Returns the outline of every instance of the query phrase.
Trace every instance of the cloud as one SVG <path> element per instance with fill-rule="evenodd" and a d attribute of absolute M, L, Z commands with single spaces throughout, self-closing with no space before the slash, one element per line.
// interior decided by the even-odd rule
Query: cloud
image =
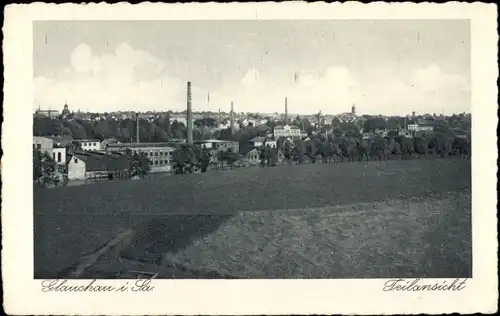
<path fill-rule="evenodd" d="M 416 112 L 441 112 L 442 108 L 458 112 L 469 109 L 470 95 L 470 88 L 467 78 L 459 75 L 445 72 L 435 63 L 422 68 L 398 72 L 387 67 L 379 69 L 366 69 L 355 73 L 343 65 L 333 65 L 315 73 L 298 73 L 296 78 L 279 78 L 250 67 L 240 79 L 214 90 L 210 91 L 210 105 L 207 101 L 207 90 L 192 83 L 193 110 L 229 110 L 230 101 L 235 101 L 235 112 L 282 112 L 284 108 L 284 98 L 288 96 L 288 108 L 290 113 L 336 113 L 349 111 L 354 103 L 360 112 L 365 113 L 400 114 Z M 72 110 L 77 109 L 100 112 L 118 110 L 184 110 L 186 103 L 186 81 L 168 74 L 164 61 L 143 50 L 135 49 L 126 43 L 120 43 L 111 54 L 95 55 L 87 44 L 80 44 L 71 52 L 69 65 L 56 71 L 55 77 L 35 77 L 35 107 L 50 108 L 61 108 L 66 100 Z"/>
<path fill-rule="evenodd" d="M 117 46 L 113 54 L 94 55 L 90 47 L 84 44 L 78 45 L 72 52 L 70 56 L 70 67 L 63 69 L 53 78 L 39 77 L 35 78 L 35 107 L 50 108 L 62 107 L 66 100 L 71 108 L 93 111 L 134 110 L 184 110 L 186 103 L 186 82 L 178 78 L 168 75 L 165 71 L 163 61 L 142 50 L 136 50 L 126 43 L 122 43 Z M 207 91 L 199 87 L 193 86 L 193 109 L 201 109 L 207 104 Z M 215 105 L 222 102 L 229 102 L 215 91 L 211 96 L 211 104 Z"/>

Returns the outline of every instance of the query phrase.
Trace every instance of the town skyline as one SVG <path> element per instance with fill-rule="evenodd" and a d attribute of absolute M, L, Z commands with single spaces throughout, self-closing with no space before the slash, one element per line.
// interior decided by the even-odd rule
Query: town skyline
<path fill-rule="evenodd" d="M 77 113 L 77 112 L 84 113 L 94 113 L 98 114 L 111 113 L 128 113 L 132 112 L 141 113 L 164 113 L 171 112 L 175 114 L 185 114 L 187 109 L 181 109 L 175 110 L 171 109 L 151 110 L 146 109 L 141 111 L 130 110 L 126 109 L 120 109 L 112 111 L 85 111 L 81 109 L 70 109 L 70 112 Z M 234 114 L 257 114 L 264 117 L 279 114 L 284 114 L 284 111 L 270 112 L 265 112 L 239 111 L 235 108 Z M 443 115 L 447 116 L 463 114 L 470 115 L 470 111 L 447 113 L 434 113 L 414 111 L 416 116 L 429 115 Z M 357 113 L 358 115 L 377 116 L 385 116 L 389 117 L 391 116 L 398 117 L 411 116 L 413 111 L 409 113 L 405 113 L 386 115 L 375 113 Z M 320 112 L 296 112 L 290 113 L 289 111 L 288 115 L 291 119 L 297 116 L 315 116 Z M 56 107 L 55 106 L 46 108 L 38 107 L 33 110 L 33 114 L 40 110 L 45 111 L 51 111 L 61 113 L 62 106 Z M 219 113 L 219 110 L 200 109 L 202 110 L 193 110 L 193 113 Z M 331 113 L 325 113 L 321 112 L 321 115 L 328 116 L 334 116 L 350 112 L 351 111 L 343 111 L 345 112 Z M 220 113 L 225 114 L 230 114 L 230 105 L 228 109 L 220 109 Z"/>
<path fill-rule="evenodd" d="M 34 108 L 55 107 L 66 100 L 72 108 L 90 112 L 135 111 L 184 111 L 186 101 L 186 81 L 192 81 L 193 111 L 228 111 L 233 100 L 237 112 L 279 113 L 283 111 L 284 97 L 288 98 L 289 112 L 306 115 L 310 113 L 347 113 L 354 103 L 359 113 L 389 115 L 402 115 L 414 112 L 448 114 L 470 112 L 470 22 L 457 20 L 405 21 L 390 20 L 374 21 L 209 21 L 87 22 L 50 21 L 36 22 L 34 26 L 34 63 L 35 89 Z"/>

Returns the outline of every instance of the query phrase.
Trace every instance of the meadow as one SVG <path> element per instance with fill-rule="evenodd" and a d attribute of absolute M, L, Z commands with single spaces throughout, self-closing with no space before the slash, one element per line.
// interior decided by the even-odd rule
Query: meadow
<path fill-rule="evenodd" d="M 177 176 L 156 176 L 140 181 L 117 181 L 78 186 L 35 190 L 35 277 L 49 277 L 76 263 L 128 228 L 134 232 L 105 255 L 99 257 L 85 272 L 109 277 L 124 269 L 155 269 L 161 278 L 215 278 L 220 277 L 253 278 L 465 277 L 471 276 L 472 264 L 471 219 L 471 161 L 461 158 L 355 163 L 281 166 L 273 168 L 255 168 Z"/>

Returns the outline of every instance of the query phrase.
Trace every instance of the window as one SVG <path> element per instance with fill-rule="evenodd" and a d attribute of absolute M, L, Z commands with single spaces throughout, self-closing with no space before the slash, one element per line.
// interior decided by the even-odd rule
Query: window
<path fill-rule="evenodd" d="M 37 145 L 36 143 L 37 149 L 41 149 L 41 145 L 39 142 Z"/>
<path fill-rule="evenodd" d="M 152 158 L 153 154 L 153 153 L 151 152 L 149 153 Z"/>
<path fill-rule="evenodd" d="M 158 161 L 155 161 L 154 164 L 157 165 L 158 165 Z"/>
<path fill-rule="evenodd" d="M 55 162 L 55 153 L 53 153 L 53 159 Z"/>
<path fill-rule="evenodd" d="M 163 151 L 160 151 L 160 156 L 163 156 L 164 155 Z"/>
<path fill-rule="evenodd" d="M 78 161 L 78 159 L 76 157 L 74 160 L 74 163 L 77 163 Z"/>
<path fill-rule="evenodd" d="M 158 152 L 155 152 L 154 155 L 157 156 L 158 156 Z"/>
<path fill-rule="evenodd" d="M 34 145 L 33 143 L 33 149 L 37 148 L 36 147 L 35 143 Z"/>
<path fill-rule="evenodd" d="M 58 152 L 57 157 L 57 162 L 61 162 L 62 161 L 61 152 Z"/>

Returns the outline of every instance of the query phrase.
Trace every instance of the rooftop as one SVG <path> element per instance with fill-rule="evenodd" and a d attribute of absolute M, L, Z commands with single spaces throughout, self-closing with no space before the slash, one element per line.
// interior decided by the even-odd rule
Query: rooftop
<path fill-rule="evenodd" d="M 131 157 L 126 155 L 118 154 L 106 154 L 95 152 L 79 152 L 72 155 L 85 162 L 86 166 L 86 171 L 113 171 L 124 170 L 129 168 L 130 162 Z"/>
<path fill-rule="evenodd" d="M 100 140 L 96 139 L 73 139 L 73 141 L 82 142 L 100 142 Z"/>
<path fill-rule="evenodd" d="M 148 143 L 144 142 L 146 143 L 114 143 L 108 144 L 108 148 L 149 148 L 168 147 L 172 147 L 176 146 L 172 143 L 168 142 L 160 142 Z"/>
<path fill-rule="evenodd" d="M 273 128 L 275 129 L 282 129 L 286 127 L 284 126 L 287 126 L 292 129 L 299 129 L 299 128 L 293 125 L 278 125 Z"/>
<path fill-rule="evenodd" d="M 207 140 L 199 140 L 192 142 L 197 144 L 208 143 L 233 143 L 237 141 L 224 140 L 211 139 Z"/>

